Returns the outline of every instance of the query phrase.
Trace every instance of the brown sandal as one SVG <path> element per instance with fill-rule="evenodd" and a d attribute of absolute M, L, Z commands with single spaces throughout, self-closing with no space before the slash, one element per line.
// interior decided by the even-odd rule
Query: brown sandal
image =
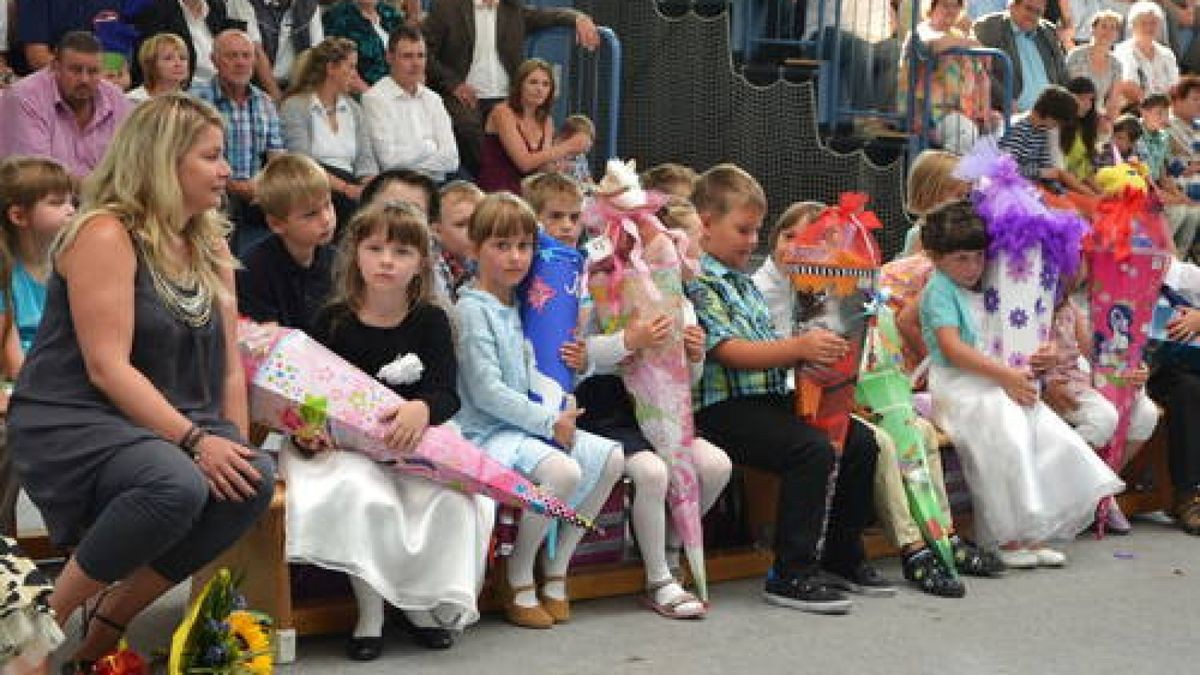
<path fill-rule="evenodd" d="M 505 604 L 505 617 L 507 621 L 517 626 L 536 629 L 549 629 L 556 623 L 554 619 L 541 604 L 530 607 L 519 605 L 515 602 L 515 597 L 520 593 L 534 590 L 535 586 L 531 584 L 512 588 L 512 594 Z"/>
<path fill-rule="evenodd" d="M 685 590 L 678 596 L 666 603 L 657 603 L 654 595 L 660 590 L 673 583 L 678 583 L 676 579 L 672 577 L 649 585 L 640 597 L 640 603 L 664 617 L 674 619 L 699 619 L 704 618 L 707 612 L 707 606 L 691 593 Z M 681 612 L 680 607 L 689 603 L 693 603 L 701 606 L 701 610 L 697 612 Z"/>
<path fill-rule="evenodd" d="M 570 604 L 568 599 L 559 599 L 550 597 L 539 591 L 539 600 L 546 613 L 552 618 L 555 623 L 567 623 L 570 619 Z M 560 575 L 548 576 L 542 580 L 543 586 L 549 582 L 563 582 L 565 586 L 565 577 Z"/>

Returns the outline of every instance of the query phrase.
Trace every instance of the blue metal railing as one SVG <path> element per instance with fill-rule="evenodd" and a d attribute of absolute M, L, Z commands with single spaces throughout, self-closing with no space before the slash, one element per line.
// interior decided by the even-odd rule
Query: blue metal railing
<path fill-rule="evenodd" d="M 564 27 L 556 27 L 537 32 L 527 39 L 526 54 L 531 57 L 553 55 L 546 59 L 561 67 L 559 99 L 556 103 L 554 114 L 559 122 L 568 114 L 578 112 L 586 113 L 598 127 L 598 147 L 593 150 L 592 156 L 604 159 L 618 156 L 618 143 L 621 103 L 622 45 L 614 31 L 607 27 L 598 27 L 601 44 L 594 55 L 571 49 L 575 41 L 575 30 Z M 601 83 L 602 60 L 608 58 L 608 77 Z M 600 120 L 601 100 L 607 104 L 607 118 Z"/>
<path fill-rule="evenodd" d="M 1007 54 L 997 49 L 977 47 L 978 48 L 950 48 L 938 54 L 931 54 L 925 61 L 927 65 L 923 90 L 924 99 L 921 111 L 922 131 L 916 138 L 917 151 L 925 149 L 928 145 L 928 138 L 933 126 L 932 85 L 932 75 L 940 58 L 952 56 L 964 56 L 970 58 L 990 58 L 1000 63 L 1002 74 L 1002 109 L 1004 132 L 1008 130 L 1012 111 L 1013 97 L 1013 69 L 1011 60 Z M 915 85 L 916 69 L 910 68 L 910 84 Z M 914 94 L 910 94 L 910 107 Z M 914 54 L 921 50 L 913 49 Z M 913 61 L 921 59 L 918 55 Z M 912 39 L 916 39 L 915 32 Z"/>

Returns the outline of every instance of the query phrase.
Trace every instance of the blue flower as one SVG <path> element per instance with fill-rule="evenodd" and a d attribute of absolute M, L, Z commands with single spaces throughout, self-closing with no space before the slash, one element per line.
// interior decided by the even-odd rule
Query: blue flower
<path fill-rule="evenodd" d="M 1029 316 L 1025 310 L 1021 308 L 1016 308 L 1011 310 L 1008 318 L 1010 326 L 1019 329 L 1024 328 L 1027 324 L 1029 320 Z"/>
<path fill-rule="evenodd" d="M 1054 291 L 1057 285 L 1057 273 L 1047 265 L 1043 265 L 1040 275 L 1039 281 L 1042 288 L 1047 291 Z"/>
<path fill-rule="evenodd" d="M 218 666 L 226 664 L 227 652 L 223 645 L 211 645 L 205 649 L 201 659 L 203 665 L 212 666 Z"/>
<path fill-rule="evenodd" d="M 1000 299 L 998 290 L 994 287 L 989 286 L 984 292 L 984 304 L 985 310 L 989 313 L 994 313 L 999 309 Z"/>

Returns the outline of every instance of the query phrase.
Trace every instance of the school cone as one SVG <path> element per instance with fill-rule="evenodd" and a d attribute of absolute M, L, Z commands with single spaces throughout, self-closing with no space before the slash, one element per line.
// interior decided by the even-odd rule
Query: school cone
<path fill-rule="evenodd" d="M 683 341 L 684 294 L 683 283 L 685 270 L 696 270 L 696 260 L 688 257 L 686 235 L 667 230 L 655 214 L 667 199 L 662 194 L 641 191 L 633 165 L 611 160 L 588 213 L 588 220 L 603 228 L 594 241 L 604 244 L 588 260 L 589 286 L 597 324 L 605 334 L 624 329 L 635 317 L 669 316 L 674 327 L 669 338 L 657 347 L 640 349 L 623 362 L 621 372 L 623 382 L 634 403 L 635 416 L 642 433 L 669 468 L 668 502 L 673 525 L 681 539 L 700 599 L 708 601 L 700 507 L 700 486 L 693 453 L 694 434 L 689 363 Z"/>
<path fill-rule="evenodd" d="M 400 404 L 404 400 L 377 379 L 360 370 L 298 330 L 262 326 L 243 320 L 238 325 L 238 346 L 249 385 L 250 420 L 281 433 L 297 436 L 324 433 L 336 448 L 360 452 L 398 472 L 419 476 L 470 494 L 482 494 L 503 504 L 533 511 L 587 529 L 595 529 L 591 519 L 584 518 L 559 499 L 543 491 L 519 473 L 498 462 L 446 425 L 429 426 L 412 452 L 397 452 L 387 445 L 387 425 L 380 420 L 382 413 Z"/>
<path fill-rule="evenodd" d="M 880 264 L 879 249 L 870 231 L 882 227 L 876 216 L 865 208 L 868 196 L 862 193 L 842 193 L 838 204 L 827 208 L 813 221 L 799 228 L 791 245 L 784 253 L 783 261 L 794 291 L 796 323 L 789 332 L 793 334 L 815 328 L 830 330 L 844 338 L 851 347 L 840 360 L 827 366 L 803 364 L 796 369 L 796 414 L 811 426 L 824 432 L 835 450 L 835 458 L 827 483 L 823 521 L 816 552 L 819 559 L 823 553 L 844 446 L 854 405 L 854 384 L 857 378 L 867 326 L 864 304 L 873 296 Z"/>
<path fill-rule="evenodd" d="M 1120 471 L 1124 457 L 1132 407 L 1140 390 L 1129 382 L 1129 375 L 1138 368 L 1145 348 L 1157 298 L 1170 261 L 1166 222 L 1143 190 L 1127 189 L 1101 200 L 1094 228 L 1084 241 L 1091 269 L 1090 308 L 1094 335 L 1092 360 L 1099 390 L 1118 410 L 1118 423 L 1108 444 L 1099 450 L 1100 457 L 1116 472 Z M 1103 537 L 1105 523 L 1113 500 L 1106 498 L 1097 506 L 1096 527 L 1097 538 Z"/>
<path fill-rule="evenodd" d="M 948 533 L 951 523 L 950 517 L 941 507 L 929 470 L 924 436 L 916 425 L 916 414 L 913 408 L 911 383 L 900 367 L 903 361 L 901 345 L 892 310 L 880 299 L 873 304 L 873 314 L 856 389 L 856 400 L 869 410 L 874 422 L 890 436 L 896 447 L 896 458 L 911 513 L 923 536 L 953 576 L 958 577 Z"/>

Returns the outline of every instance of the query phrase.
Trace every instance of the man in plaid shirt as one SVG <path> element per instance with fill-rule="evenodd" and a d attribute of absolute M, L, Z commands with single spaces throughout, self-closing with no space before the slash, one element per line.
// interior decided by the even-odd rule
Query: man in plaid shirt
<path fill-rule="evenodd" d="M 214 106 L 225 120 L 225 156 L 232 170 L 228 185 L 228 214 L 234 225 L 232 248 L 240 256 L 269 234 L 262 212 L 253 202 L 255 196 L 253 178 L 271 157 L 284 151 L 279 118 L 274 104 L 266 93 L 251 83 L 255 60 L 255 45 L 244 31 L 231 29 L 220 33 L 214 40 L 213 55 L 216 77 L 195 89 L 193 93 Z"/>

